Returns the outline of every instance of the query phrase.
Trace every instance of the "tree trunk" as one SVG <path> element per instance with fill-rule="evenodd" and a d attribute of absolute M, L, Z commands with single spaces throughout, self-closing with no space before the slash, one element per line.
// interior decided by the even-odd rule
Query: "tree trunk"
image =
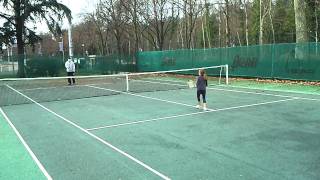
<path fill-rule="evenodd" d="M 272 9 L 272 0 L 269 0 L 269 14 L 268 12 L 270 20 L 270 24 L 272 32 L 272 39 L 274 45 L 275 43 L 275 33 L 273 24 L 272 13 L 271 15 Z"/>
<path fill-rule="evenodd" d="M 188 36 L 186 40 L 187 40 L 187 48 L 190 49 L 192 48 L 192 38 L 193 26 L 192 28 L 193 20 L 193 8 L 195 7 L 192 7 L 191 2 L 191 0 L 189 2 L 189 6 L 188 4 L 189 8 L 188 19 Z"/>
<path fill-rule="evenodd" d="M 306 9 L 305 0 L 294 0 L 295 21 L 296 29 L 296 42 L 299 43 L 307 42 L 308 41 L 307 30 L 306 11 L 305 13 Z"/>
<path fill-rule="evenodd" d="M 184 46 L 184 41 L 183 30 L 183 26 L 181 22 L 180 24 L 179 36 L 181 39 L 181 47 L 183 50 Z"/>
<path fill-rule="evenodd" d="M 210 27 L 210 23 L 208 21 L 210 11 L 209 10 L 209 3 L 208 5 L 207 0 L 205 0 L 205 17 L 204 15 L 205 20 L 203 21 L 205 22 L 204 26 L 205 24 L 206 36 L 208 44 L 208 48 L 211 48 L 211 42 Z"/>
<path fill-rule="evenodd" d="M 135 42 L 135 48 L 134 52 L 136 52 L 141 48 L 139 47 L 140 41 L 138 29 L 139 24 L 138 20 L 137 16 L 138 18 L 137 7 L 137 0 L 133 0 L 133 20 L 134 26 Z"/>
<path fill-rule="evenodd" d="M 262 45 L 263 43 L 263 20 L 264 22 L 262 7 L 263 9 L 262 4 L 262 2 L 263 0 L 258 1 L 260 2 L 259 8 L 260 6 L 260 11 L 259 15 L 260 13 L 259 20 L 259 45 Z"/>
<path fill-rule="evenodd" d="M 242 46 L 241 40 L 240 37 L 238 30 L 237 32 L 237 36 L 239 45 Z"/>
<path fill-rule="evenodd" d="M 185 24 L 184 31 L 185 31 L 184 34 L 185 44 L 186 48 L 189 48 L 188 41 L 189 41 L 188 38 L 188 28 L 189 28 L 188 24 L 189 20 L 189 16 L 187 10 L 187 0 L 185 0 L 184 3 L 183 9 L 184 13 Z"/>
<path fill-rule="evenodd" d="M 224 43 L 226 43 L 226 47 L 230 47 L 231 45 L 229 37 L 228 21 L 227 13 L 226 15 L 225 26 L 225 30 L 226 40 L 225 38 L 226 42 Z"/>
<path fill-rule="evenodd" d="M 303 60 L 305 55 L 304 56 L 303 45 L 301 44 L 298 43 L 303 43 L 308 41 L 307 30 L 306 14 L 305 10 L 306 10 L 305 0 L 294 0 L 295 21 L 296 27 L 296 40 L 295 57 L 297 59 Z"/>
<path fill-rule="evenodd" d="M 117 47 L 118 55 L 122 55 L 121 44 L 121 35 L 118 29 L 116 29 L 115 31 L 114 29 L 114 34 L 116 38 Z"/>
<path fill-rule="evenodd" d="M 22 27 L 19 31 L 18 28 L 20 25 L 17 24 L 17 41 L 18 57 L 18 77 L 22 78 L 26 77 L 24 63 L 24 44 L 22 32 L 24 30 L 20 30 L 23 29 Z"/>
<path fill-rule="evenodd" d="M 15 11 L 15 21 L 16 33 L 18 54 L 18 77 L 22 78 L 26 77 L 24 63 L 24 41 L 23 37 L 24 25 L 24 20 L 22 16 L 21 15 L 21 2 L 19 1 L 15 1 L 14 7 Z"/>
<path fill-rule="evenodd" d="M 202 21 L 201 25 L 202 29 L 202 33 L 203 47 L 205 50 L 206 46 L 205 32 L 203 19 L 202 17 Z"/>
<path fill-rule="evenodd" d="M 222 21 L 221 14 L 221 9 L 219 4 L 219 48 L 221 48 L 221 35 L 222 37 L 221 30 Z"/>
<path fill-rule="evenodd" d="M 318 41 L 318 25 L 319 27 L 318 22 L 318 14 L 317 9 L 319 5 L 318 2 L 318 0 L 315 0 L 315 11 L 314 9 L 315 22 L 316 26 L 315 27 L 315 40 L 316 44 Z"/>
<path fill-rule="evenodd" d="M 315 13 L 314 11 L 315 19 L 316 22 L 314 23 L 316 24 L 315 29 L 315 35 L 316 49 L 316 55 L 318 55 L 318 17 L 317 10 L 319 3 L 318 5 L 318 0 L 315 0 Z"/>
<path fill-rule="evenodd" d="M 226 46 L 230 46 L 231 44 L 230 29 L 230 24 L 229 20 L 230 22 L 230 17 L 229 4 L 229 0 L 225 0 L 226 9 L 225 13 L 226 19 Z"/>
<path fill-rule="evenodd" d="M 244 0 L 244 4 L 245 18 L 245 26 L 246 40 L 246 46 L 249 46 L 249 34 L 248 21 L 248 17 L 247 4 L 246 0 Z"/>

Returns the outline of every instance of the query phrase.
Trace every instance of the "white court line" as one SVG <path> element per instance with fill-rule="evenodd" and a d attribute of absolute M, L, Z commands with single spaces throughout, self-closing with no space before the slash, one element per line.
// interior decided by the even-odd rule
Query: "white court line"
<path fill-rule="evenodd" d="M 132 81 L 139 81 L 148 83 L 157 84 L 162 84 L 166 85 L 179 86 L 187 88 L 189 88 L 186 82 L 185 86 L 184 84 L 180 84 L 168 83 L 169 82 L 171 81 L 159 82 L 153 81 L 142 80 L 134 79 L 129 79 Z M 170 82 L 174 82 L 176 81 L 172 81 Z M 162 81 L 164 80 L 159 80 Z M 164 82 L 168 82 L 166 83 Z"/>
<path fill-rule="evenodd" d="M 263 95 L 270 96 L 278 97 L 289 98 L 294 98 L 304 100 L 316 101 L 320 101 L 320 99 L 307 98 L 301 97 L 292 96 L 282 95 L 274 94 L 264 93 L 252 92 L 246 91 L 234 90 L 228 89 L 212 88 L 206 88 L 208 89 L 215 90 L 224 91 L 235 92 L 249 94 Z"/>
<path fill-rule="evenodd" d="M 34 103 L 47 111 L 63 120 L 69 124 L 77 128 L 88 135 L 99 141 L 117 152 L 130 159 L 138 164 L 142 166 L 146 169 L 152 172 L 160 177 L 165 180 L 170 180 L 170 178 L 164 175 L 156 170 L 152 168 L 148 165 L 146 164 L 134 157 L 120 149 L 116 147 L 110 143 L 102 139 L 83 128 L 75 123 L 60 115 L 41 104 L 39 103 L 27 96 L 15 89 L 8 85 L 5 85 L 17 93 L 26 98 Z"/>
<path fill-rule="evenodd" d="M 36 163 L 38 167 L 42 172 L 44 175 L 48 180 L 52 180 L 52 178 L 41 163 L 31 149 L 25 141 L 19 132 L 8 117 L 5 113 L 1 107 L 0 106 L 0 111 L 1 113 L 4 117 L 8 123 L 14 131 L 16 135 L 17 135 L 19 139 L 22 143 L 32 158 L 35 163 Z"/>
<path fill-rule="evenodd" d="M 279 97 L 290 98 L 298 98 L 302 100 L 319 101 L 320 101 L 320 99 L 308 98 L 292 96 L 282 95 L 276 94 L 262 93 L 246 91 L 234 90 L 229 89 L 213 88 L 207 87 L 207 89 L 223 91 L 227 91 L 234 92 L 250 94 L 262 95 Z M 254 88 L 249 88 L 236 86 L 228 85 L 219 85 L 217 86 L 226 87 L 230 87 L 246 89 L 258 90 L 265 91 L 282 92 L 287 92 L 285 91 L 281 91 L 264 89 Z M 178 82 L 180 81 L 166 80 L 154 79 L 156 80 L 165 82 L 169 82 L 180 83 Z M 317 94 L 307 94 L 303 93 L 295 92 L 288 91 L 288 93 L 296 93 L 306 95 L 315 95 L 320 96 Z M 161 84 L 169 84 L 173 85 L 184 86 L 183 84 L 162 83 L 158 83 Z M 146 81 L 144 82 L 154 83 L 156 82 Z M 141 81 L 143 81 L 142 79 Z M 181 83 L 181 80 L 180 82 Z"/>
<path fill-rule="evenodd" d="M 130 125 L 156 121 L 169 119 L 181 117 L 191 116 L 195 115 L 208 113 L 212 112 L 216 112 L 230 110 L 257 106 L 270 104 L 288 101 L 295 100 L 299 98 L 289 98 L 291 99 L 286 99 L 259 103 L 244 105 L 231 107 L 218 109 L 213 109 L 211 110 L 198 112 L 185 114 L 171 116 L 165 117 L 156 118 L 147 120 L 136 121 L 132 122 L 123 123 L 112 125 L 104 126 L 93 128 L 85 129 L 89 131 L 90 131 L 108 128 L 115 127 Z"/>
<path fill-rule="evenodd" d="M 191 78 L 187 78 L 182 80 L 176 80 L 168 79 L 164 79 L 150 78 L 145 78 L 149 80 L 153 80 L 157 81 L 158 80 L 159 81 L 168 82 L 183 83 L 188 79 L 192 79 Z M 196 80 L 196 76 L 195 76 L 194 80 Z"/>
<path fill-rule="evenodd" d="M 249 87 L 251 88 L 240 86 L 229 85 L 219 84 L 211 84 L 213 85 L 223 87 L 230 87 L 250 90 L 254 90 L 269 91 L 275 92 L 290 93 L 294 93 L 304 95 L 311 95 L 320 96 L 320 94 L 310 94 L 301 92 L 291 91 L 286 91 L 270 89 L 262 88 L 255 88 Z M 147 78 L 151 80 L 156 80 L 166 82 L 183 83 L 183 81 L 172 80 L 168 80 L 152 78 Z M 318 99 L 306 98 L 306 100 L 320 100 L 320 99 Z M 260 95 L 277 95 L 275 94 L 270 94 L 264 93 Z M 238 92 L 247 93 L 247 91 L 246 91 L 240 91 Z M 300 97 L 301 99 L 305 99 L 301 97 Z"/>
<path fill-rule="evenodd" d="M 244 89 L 258 90 L 271 91 L 276 92 L 289 93 L 293 93 L 305 95 L 311 95 L 320 96 L 320 94 L 313 94 L 301 92 L 286 90 L 277 90 L 264 88 L 260 88 L 248 87 L 242 86 L 228 85 L 224 85 L 221 84 L 217 86 L 228 87 L 230 87 Z"/>
<path fill-rule="evenodd" d="M 237 90 L 225 89 L 217 88 L 207 87 L 207 89 L 223 91 L 235 92 L 249 94 L 261 95 L 270 96 L 278 97 L 289 98 L 295 98 L 303 100 L 318 101 L 320 101 L 320 99 L 307 98 L 301 97 L 292 96 L 282 95 L 275 94 L 263 93 L 254 92 L 244 91 Z M 174 85 L 179 86 L 186 87 L 186 85 L 180 84 L 167 83 L 161 82 L 146 81 L 142 80 L 134 80 L 137 81 L 141 81 L 149 83 L 163 84 L 166 85 Z M 171 81 L 167 81 L 165 82 L 169 82 Z M 173 82 L 175 82 L 174 80 Z"/>
<path fill-rule="evenodd" d="M 143 98 L 155 100 L 169 103 L 176 104 L 189 107 L 193 107 L 193 108 L 196 106 L 192 105 L 186 104 L 172 101 L 166 100 L 161 99 L 147 96 L 137 94 L 126 92 L 120 91 L 104 88 L 99 87 L 95 86 L 92 86 L 88 85 L 88 87 L 89 87 L 102 90 L 110 91 L 119 93 L 124 94 L 130 95 L 132 96 L 141 97 Z"/>
<path fill-rule="evenodd" d="M 26 91 L 41 90 L 47 90 L 59 88 L 63 88 L 78 87 L 85 87 L 89 85 L 94 85 L 92 86 L 96 85 L 100 85 L 111 84 L 113 83 L 100 83 L 98 84 L 79 85 L 74 85 L 70 86 L 72 85 L 58 86 L 47 87 L 41 88 L 36 88 L 22 89 L 18 89 L 16 90 L 22 91 Z"/>

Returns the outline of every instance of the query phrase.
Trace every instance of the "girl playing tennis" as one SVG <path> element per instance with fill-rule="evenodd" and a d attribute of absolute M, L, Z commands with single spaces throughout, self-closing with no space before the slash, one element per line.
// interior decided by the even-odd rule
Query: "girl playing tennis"
<path fill-rule="evenodd" d="M 201 69 L 199 71 L 199 75 L 197 79 L 196 85 L 197 89 L 197 95 L 198 105 L 196 106 L 198 109 L 202 108 L 202 105 L 200 99 L 200 95 L 202 95 L 203 109 L 203 110 L 207 110 L 206 98 L 206 94 L 207 78 L 207 74 L 206 76 L 205 70 Z"/>

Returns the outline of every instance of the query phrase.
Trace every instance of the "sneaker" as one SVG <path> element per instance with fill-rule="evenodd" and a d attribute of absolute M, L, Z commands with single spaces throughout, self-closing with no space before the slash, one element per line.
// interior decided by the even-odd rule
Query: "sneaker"
<path fill-rule="evenodd" d="M 201 109 L 201 106 L 200 105 L 196 105 L 196 107 L 197 109 Z"/>
<path fill-rule="evenodd" d="M 203 105 L 203 110 L 205 111 L 209 110 L 207 108 L 207 104 L 205 102 Z"/>

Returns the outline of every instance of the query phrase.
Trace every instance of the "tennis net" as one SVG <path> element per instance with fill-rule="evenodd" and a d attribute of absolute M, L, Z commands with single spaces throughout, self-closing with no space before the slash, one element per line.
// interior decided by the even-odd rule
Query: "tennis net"
<path fill-rule="evenodd" d="M 134 93 L 160 91 L 164 91 L 184 89 L 190 88 L 191 81 L 194 84 L 199 69 L 204 69 L 208 76 L 208 85 L 224 84 L 228 83 L 228 65 L 223 65 L 221 66 L 216 66 L 199 68 L 164 71 L 153 72 L 133 73 L 128 73 L 112 75 L 82 76 L 74 76 L 76 83 L 73 85 L 68 85 L 68 77 L 33 78 L 22 78 L 0 79 L 0 106 L 4 106 L 26 104 L 38 102 L 38 103 L 55 101 L 68 100 L 106 96 L 128 93 Z"/>

